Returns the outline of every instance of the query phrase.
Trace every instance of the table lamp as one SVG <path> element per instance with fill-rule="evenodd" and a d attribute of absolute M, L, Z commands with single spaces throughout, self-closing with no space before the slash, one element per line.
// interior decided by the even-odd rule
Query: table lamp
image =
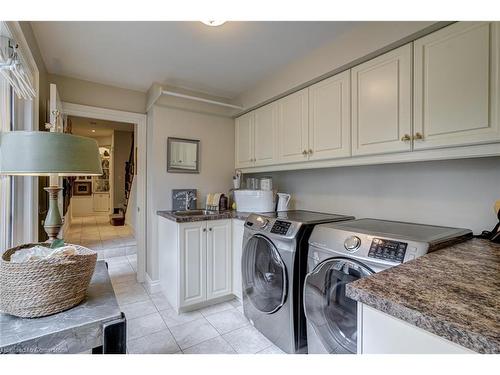
<path fill-rule="evenodd" d="M 56 174 L 60 176 L 93 176 L 102 175 L 102 170 L 97 141 L 90 138 L 55 132 L 41 132 L 13 131 L 0 133 L 0 174 L 16 176 L 48 176 Z M 57 185 L 44 188 L 49 194 L 49 209 L 43 226 L 51 242 L 56 239 L 62 226 L 62 220 L 58 205 L 58 195 L 61 188 Z"/>

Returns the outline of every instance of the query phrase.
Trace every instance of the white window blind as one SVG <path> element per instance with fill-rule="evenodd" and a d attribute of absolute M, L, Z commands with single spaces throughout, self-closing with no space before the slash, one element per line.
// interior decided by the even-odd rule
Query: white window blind
<path fill-rule="evenodd" d="M 11 177 L 0 175 L 0 253 L 4 251 L 10 247 L 12 242 L 11 233 L 11 226 L 12 222 L 11 213 Z M 0 76 L 0 133 L 10 131 L 11 127 L 10 104 L 10 87 L 6 80 Z"/>

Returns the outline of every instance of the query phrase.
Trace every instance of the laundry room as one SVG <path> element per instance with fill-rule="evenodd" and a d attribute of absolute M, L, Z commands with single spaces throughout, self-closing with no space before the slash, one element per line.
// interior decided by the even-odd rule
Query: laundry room
<path fill-rule="evenodd" d="M 396 373 L 410 364 L 419 372 L 489 373 L 500 365 L 500 26 L 500 12 L 482 0 L 466 5 L 425 1 L 402 13 L 387 1 L 342 3 L 319 1 L 284 7 L 276 2 L 206 2 L 191 0 L 174 4 L 134 3 L 130 0 L 81 3 L 78 13 L 49 1 L 23 7 L 13 4 L 0 6 L 6 15 L 0 22 L 0 350 L 0 367 L 12 360 L 17 372 L 25 365 L 40 373 L 45 356 L 30 355 L 30 362 L 8 354 L 48 354 L 62 370 L 138 372 L 151 367 L 186 372 L 219 371 L 270 372 L 349 371 Z"/>

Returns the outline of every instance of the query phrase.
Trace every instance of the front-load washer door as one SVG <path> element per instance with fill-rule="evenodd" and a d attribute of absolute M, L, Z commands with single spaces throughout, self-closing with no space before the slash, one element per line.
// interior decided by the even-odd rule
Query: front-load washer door
<path fill-rule="evenodd" d="M 369 267 L 352 259 L 338 257 L 328 259 L 317 265 L 306 277 L 304 288 L 304 305 L 307 322 L 314 330 L 316 335 L 321 341 L 325 349 L 330 353 L 356 353 L 357 347 L 357 303 L 346 296 L 346 285 L 351 282 L 375 273 Z"/>
<path fill-rule="evenodd" d="M 276 312 L 285 303 L 287 292 L 287 274 L 285 265 L 278 251 L 273 243 L 267 238 L 261 235 L 254 235 L 248 241 L 243 251 L 242 260 L 242 272 L 243 290 L 246 295 L 254 307 L 262 312 L 270 314 Z"/>

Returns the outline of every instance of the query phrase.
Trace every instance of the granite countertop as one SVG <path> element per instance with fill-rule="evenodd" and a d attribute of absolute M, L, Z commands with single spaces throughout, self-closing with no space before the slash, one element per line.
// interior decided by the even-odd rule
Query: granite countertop
<path fill-rule="evenodd" d="M 500 245 L 480 238 L 471 240 L 442 249 L 401 265 L 356 281 L 347 285 L 347 296 L 351 298 L 479 353 L 500 353 Z"/>
<path fill-rule="evenodd" d="M 95 271 L 88 289 L 86 300 L 80 304 L 68 310 L 49 316 L 29 319 L 16 317 L 0 312 L 0 353 L 78 353 L 102 345 L 102 324 L 117 319 L 121 319 L 121 311 L 116 300 L 114 291 L 111 284 L 106 265 L 104 261 L 97 261 Z"/>
<path fill-rule="evenodd" d="M 251 214 L 247 212 L 240 212 L 232 210 L 223 211 L 215 213 L 207 214 L 194 215 L 190 216 L 178 215 L 177 216 L 176 211 L 171 211 L 159 210 L 156 214 L 160 216 L 178 223 L 183 223 L 201 221 L 211 220 L 232 219 L 247 220 L 245 219 Z"/>

